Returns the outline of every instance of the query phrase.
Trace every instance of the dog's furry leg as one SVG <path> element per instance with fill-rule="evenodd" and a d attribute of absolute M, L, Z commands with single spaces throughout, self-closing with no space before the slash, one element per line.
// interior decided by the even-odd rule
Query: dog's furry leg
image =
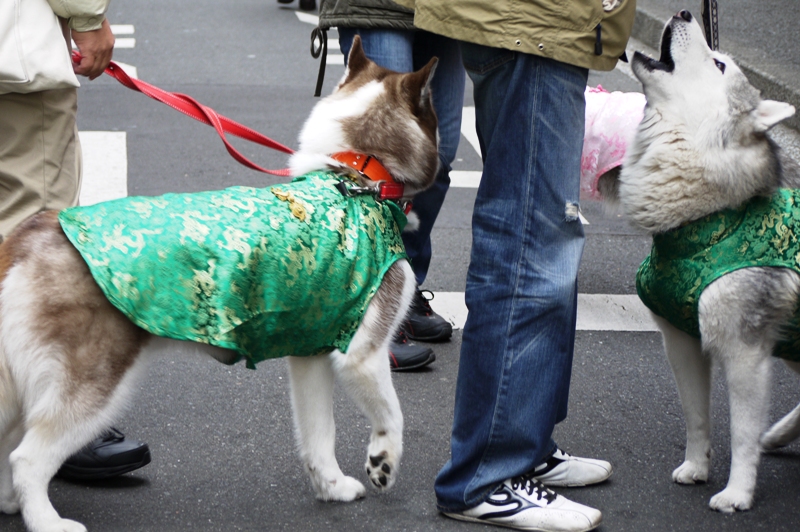
<path fill-rule="evenodd" d="M 682 484 L 691 484 L 707 481 L 710 458 L 710 398 L 711 364 L 709 359 L 702 353 L 700 340 L 677 329 L 662 318 L 652 315 L 662 332 L 666 353 L 675 378 L 684 414 L 687 438 L 684 462 L 673 471 L 672 477 L 675 482 Z"/>
<path fill-rule="evenodd" d="M 365 488 L 358 480 L 344 475 L 340 469 L 335 456 L 335 427 L 333 413 L 333 387 L 334 381 L 330 358 L 326 355 L 311 357 L 288 357 L 293 409 L 297 443 L 303 464 L 309 475 L 317 498 L 321 500 L 350 501 L 364 496 Z"/>
<path fill-rule="evenodd" d="M 403 419 L 398 399 L 392 384 L 388 353 L 388 348 L 390 341 L 408 310 L 415 286 L 414 276 L 409 264 L 405 260 L 394 264 L 386 274 L 379 290 L 368 308 L 363 321 L 351 343 L 347 355 L 335 352 L 331 355 L 335 372 L 344 389 L 370 420 L 372 427 L 367 460 L 365 467 L 371 482 L 378 490 L 390 489 L 395 483 L 402 454 L 402 441 Z"/>
<path fill-rule="evenodd" d="M 86 528 L 78 522 L 61 518 L 50 502 L 47 491 L 49 482 L 65 459 L 82 447 L 86 442 L 82 434 L 58 435 L 41 424 L 36 424 L 35 428 L 27 430 L 19 446 L 11 453 L 10 460 L 13 469 L 14 487 L 19 497 L 19 501 L 27 528 L 32 532 L 86 532 Z"/>
<path fill-rule="evenodd" d="M 728 483 L 725 489 L 713 497 L 710 502 L 711 508 L 723 512 L 751 509 L 761 451 L 759 440 L 768 414 L 769 390 L 772 362 L 769 357 L 773 346 L 739 346 L 733 347 L 723 362 L 728 385 L 731 427 L 731 469 Z"/>
<path fill-rule="evenodd" d="M 766 450 L 773 450 L 787 445 L 800 437 L 800 405 L 799 405 L 771 427 L 761 438 L 761 445 Z M 785 361 L 787 365 L 800 374 L 800 363 L 795 362 Z"/>
<path fill-rule="evenodd" d="M 768 417 L 770 384 L 773 349 L 781 334 L 782 324 L 788 323 L 795 309 L 800 277 L 790 270 L 774 268 L 746 268 L 725 275 L 708 286 L 701 295 L 698 308 L 700 328 L 705 352 L 721 362 L 727 380 L 730 409 L 731 449 L 731 469 L 727 487 L 711 499 L 710 508 L 723 512 L 746 510 L 752 506 L 761 449 L 759 441 Z"/>

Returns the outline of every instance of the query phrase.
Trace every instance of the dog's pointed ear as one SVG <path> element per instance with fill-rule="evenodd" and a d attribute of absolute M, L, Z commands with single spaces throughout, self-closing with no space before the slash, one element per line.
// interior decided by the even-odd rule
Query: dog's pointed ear
<path fill-rule="evenodd" d="M 438 62 L 438 58 L 433 57 L 426 65 L 416 72 L 406 75 L 402 82 L 404 89 L 416 99 L 415 103 L 420 107 L 425 107 L 431 100 L 431 91 L 430 87 Z"/>
<path fill-rule="evenodd" d="M 762 100 L 756 108 L 750 113 L 754 121 L 754 127 L 757 132 L 765 132 L 780 122 L 794 115 L 795 111 L 795 107 L 787 103 L 771 100 Z"/>
<path fill-rule="evenodd" d="M 351 79 L 368 66 L 369 60 L 364 52 L 360 36 L 355 34 L 348 57 L 347 67 L 348 71 L 347 79 Z"/>

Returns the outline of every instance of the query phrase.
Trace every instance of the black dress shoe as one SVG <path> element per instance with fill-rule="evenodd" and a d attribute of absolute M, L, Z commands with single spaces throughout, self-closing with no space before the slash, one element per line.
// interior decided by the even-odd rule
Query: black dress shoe
<path fill-rule="evenodd" d="M 124 434 L 113 428 L 111 428 L 68 459 L 56 475 L 61 478 L 74 481 L 99 480 L 110 478 L 138 469 L 150 463 L 151 459 L 149 448 L 147 444 L 133 440 L 126 439 Z"/>
<path fill-rule="evenodd" d="M 408 315 L 402 327 L 408 338 L 418 341 L 433 342 L 443 342 L 449 340 L 452 334 L 452 325 L 439 315 L 434 312 L 429 303 L 434 297 L 432 292 L 425 290 L 430 295 L 429 299 L 424 296 L 422 290 L 416 289 Z"/>
<path fill-rule="evenodd" d="M 409 342 L 404 332 L 401 330 L 390 344 L 389 352 L 390 360 L 390 366 L 392 371 L 404 371 L 418 369 L 428 365 L 435 360 L 435 355 L 431 349 Z"/>
<path fill-rule="evenodd" d="M 299 8 L 302 10 L 307 11 L 311 11 L 316 10 L 317 6 L 316 4 L 316 0 L 299 0 Z"/>

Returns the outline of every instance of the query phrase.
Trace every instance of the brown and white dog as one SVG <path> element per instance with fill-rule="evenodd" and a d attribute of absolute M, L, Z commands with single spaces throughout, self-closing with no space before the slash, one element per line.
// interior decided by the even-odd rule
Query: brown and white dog
<path fill-rule="evenodd" d="M 21 512 L 27 528 L 35 532 L 74 532 L 87 530 L 82 524 L 61 518 L 48 499 L 48 483 L 64 461 L 102 431 L 128 403 L 147 359 L 156 351 L 191 348 L 228 362 L 236 355 L 207 345 L 154 337 L 132 323 L 106 299 L 83 260 L 62 231 L 56 212 L 43 212 L 28 219 L 0 245 L 0 513 Z M 416 284 L 408 262 L 400 260 L 389 268 L 345 354 L 336 350 L 321 356 L 288 357 L 298 449 L 319 500 L 351 501 L 365 495 L 363 483 L 342 473 L 334 455 L 333 384 L 335 377 L 368 418 L 372 427 L 366 466 L 370 482 L 381 491 L 394 485 L 402 452 L 402 414 L 391 380 L 387 353 L 389 342 L 406 313 Z M 295 175 L 340 165 L 328 155 L 345 151 L 361 152 L 379 159 L 409 197 L 431 185 L 437 170 L 437 121 L 431 102 L 430 83 L 436 64 L 435 59 L 416 73 L 401 74 L 386 70 L 367 59 L 357 37 L 353 44 L 346 73 L 334 93 L 318 103 L 300 134 L 300 149 L 289 162 Z M 362 181 L 361 186 L 375 186 L 375 182 Z"/>

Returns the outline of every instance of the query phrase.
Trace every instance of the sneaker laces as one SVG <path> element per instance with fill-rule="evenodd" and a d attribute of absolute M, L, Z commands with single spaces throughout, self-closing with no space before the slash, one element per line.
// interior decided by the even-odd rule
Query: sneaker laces
<path fill-rule="evenodd" d="M 100 437 L 103 443 L 108 443 L 110 442 L 115 443 L 120 442 L 125 440 L 124 434 L 118 430 L 110 426 Z"/>
<path fill-rule="evenodd" d="M 434 313 L 431 307 L 429 302 L 434 299 L 434 295 L 432 291 L 428 290 L 421 290 L 417 289 L 415 295 L 414 301 L 414 305 L 419 311 L 423 312 L 426 316 L 430 316 Z M 423 293 L 429 294 L 431 296 L 427 298 Z"/>
<path fill-rule="evenodd" d="M 407 344 L 408 342 L 408 337 L 404 329 L 400 328 L 395 335 L 392 341 L 399 344 Z"/>
<path fill-rule="evenodd" d="M 536 492 L 537 500 L 542 500 L 543 497 L 548 504 L 556 500 L 557 494 L 538 481 L 530 474 L 526 474 L 511 479 L 511 485 L 512 489 L 522 489 L 532 496 Z"/>

